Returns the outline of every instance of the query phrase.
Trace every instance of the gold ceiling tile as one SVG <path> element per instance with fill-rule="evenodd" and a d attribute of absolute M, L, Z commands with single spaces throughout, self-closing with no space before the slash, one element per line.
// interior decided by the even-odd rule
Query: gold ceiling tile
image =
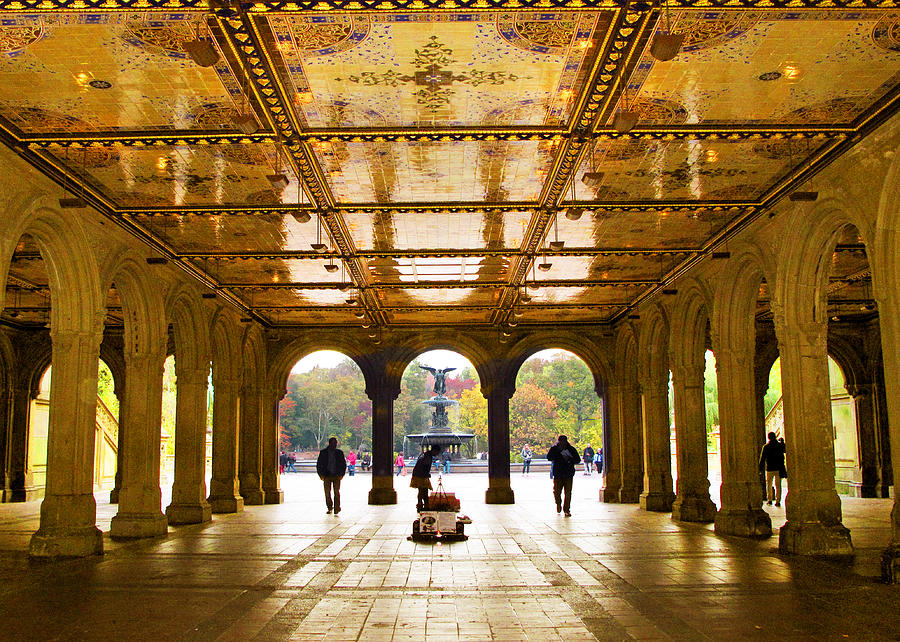
<path fill-rule="evenodd" d="M 461 256 L 437 257 L 408 257 L 376 258 L 367 260 L 368 274 L 374 283 L 424 283 L 429 284 L 446 282 L 461 283 L 476 283 L 481 281 L 496 282 L 506 279 L 510 260 L 504 257 L 492 256 Z"/>
<path fill-rule="evenodd" d="M 330 262 L 326 259 L 285 259 L 230 259 L 226 260 L 204 259 L 193 259 L 192 263 L 223 284 L 238 284 L 268 286 L 282 284 L 307 284 L 334 283 L 336 288 L 341 281 L 341 271 L 327 272 L 324 267 Z M 335 264 L 339 265 L 340 261 L 336 259 Z"/>
<path fill-rule="evenodd" d="M 491 319 L 491 310 L 470 310 L 463 308 L 450 308 L 426 312 L 419 310 L 386 310 L 385 314 L 390 323 L 402 325 L 420 325 L 424 323 L 439 324 L 488 324 Z"/>
<path fill-rule="evenodd" d="M 406 289 L 377 290 L 375 294 L 380 307 L 388 308 L 398 308 L 419 307 L 435 305 L 440 306 L 489 306 L 496 305 L 499 299 L 499 289 L 487 288 L 435 288 L 421 289 L 410 288 Z"/>

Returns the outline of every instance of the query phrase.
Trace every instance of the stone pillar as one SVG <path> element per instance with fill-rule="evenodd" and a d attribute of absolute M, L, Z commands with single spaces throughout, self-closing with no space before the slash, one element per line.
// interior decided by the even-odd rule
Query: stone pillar
<path fill-rule="evenodd" d="M 835 489 L 835 465 L 826 344 L 827 323 L 810 322 L 800 327 L 781 327 L 779 334 L 782 369 L 782 379 L 789 488 L 785 501 L 786 522 L 780 530 L 779 546 L 782 552 L 809 555 L 852 555 L 850 531 L 842 525 L 841 503 Z"/>
<path fill-rule="evenodd" d="M 213 513 L 232 513 L 242 511 L 245 503 L 239 493 L 238 470 L 238 428 L 240 421 L 239 382 L 235 380 L 216 377 L 214 364 L 213 390 L 214 388 L 212 444 L 212 472 L 209 501 Z"/>
<path fill-rule="evenodd" d="M 372 402 L 372 487 L 369 492 L 368 501 L 369 505 L 385 505 L 397 503 L 397 493 L 393 486 L 393 404 L 399 393 L 399 387 L 394 388 L 385 382 L 379 382 L 373 391 L 367 388 L 367 394 Z"/>
<path fill-rule="evenodd" d="M 621 447 L 620 414 L 619 407 L 620 401 L 619 386 L 613 385 L 608 388 L 607 395 L 603 400 L 603 423 L 604 427 L 603 436 L 603 467 L 602 471 L 603 485 L 599 492 L 599 501 L 606 503 L 619 503 L 622 484 L 620 451 Z"/>
<path fill-rule="evenodd" d="M 619 496 L 620 503 L 639 503 L 643 487 L 644 476 L 643 459 L 643 427 L 640 390 L 636 383 L 618 385 L 619 409 L 619 423 L 622 485 Z"/>
<path fill-rule="evenodd" d="M 485 495 L 485 503 L 490 504 L 514 504 L 514 494 L 510 484 L 510 447 L 509 402 L 513 392 L 504 386 L 494 386 L 486 393 L 488 416 L 488 459 L 489 485 Z"/>
<path fill-rule="evenodd" d="M 176 356 L 176 391 L 175 464 L 171 503 L 165 511 L 169 524 L 201 523 L 211 520 L 211 508 L 206 498 L 205 466 L 208 378 L 208 367 L 204 369 L 179 368 Z"/>
<path fill-rule="evenodd" d="M 261 426 L 262 444 L 261 448 L 262 458 L 262 481 L 265 504 L 281 504 L 284 500 L 284 495 L 280 485 L 279 462 L 279 437 L 278 410 L 280 401 L 287 392 L 283 389 L 263 389 L 261 396 Z"/>
<path fill-rule="evenodd" d="M 665 512 L 671 511 L 674 498 L 672 490 L 671 457 L 667 380 L 661 377 L 649 378 L 641 383 L 644 451 L 644 482 L 643 491 L 640 497 L 640 507 L 648 511 Z"/>
<path fill-rule="evenodd" d="M 109 500 L 111 504 L 118 504 L 121 491 L 122 481 L 122 464 L 124 448 L 124 437 L 125 427 L 127 423 L 126 414 L 127 406 L 125 399 L 124 391 L 120 394 L 117 389 L 115 393 L 119 402 L 117 444 L 116 471 L 114 481 L 114 487 L 110 492 L 110 496 Z M 116 388 L 119 388 L 118 383 Z"/>
<path fill-rule="evenodd" d="M 45 496 L 40 509 L 40 527 L 30 540 L 30 556 L 37 558 L 84 556 L 102 553 L 102 533 L 96 526 L 96 505 L 93 494 L 93 476 L 99 348 L 102 337 L 102 332 L 52 332 L 53 387 L 50 404 L 47 479 Z"/>
<path fill-rule="evenodd" d="M 127 392 L 125 396 L 126 409 L 123 415 L 127 423 L 119 433 L 123 435 L 118 456 L 121 460 L 122 482 L 119 498 L 119 509 L 111 524 L 110 535 L 119 538 L 138 538 L 163 536 L 167 534 L 167 520 L 161 509 L 160 469 L 161 414 L 162 384 L 165 350 L 151 353 L 125 354 Z"/>
<path fill-rule="evenodd" d="M 239 475 L 240 494 L 244 499 L 246 505 L 260 505 L 265 503 L 265 496 L 262 483 L 262 446 L 261 395 L 259 387 L 254 385 L 245 385 L 242 391 L 242 408 L 240 432 Z"/>
<path fill-rule="evenodd" d="M 12 388 L 7 386 L 0 393 L 0 430 L 0 463 L 2 467 L 0 482 L 0 502 L 10 502 L 12 497 L 11 472 L 11 451 L 13 416 L 13 401 Z M 12 373 L 8 371 L 2 378 L 5 383 Z"/>
<path fill-rule="evenodd" d="M 859 458 L 861 471 L 861 481 L 860 496 L 866 498 L 878 498 L 879 472 L 875 418 L 874 397 L 871 384 L 846 385 L 847 392 L 854 400 L 855 412 L 859 443 Z"/>
<path fill-rule="evenodd" d="M 760 396 L 754 384 L 753 344 L 751 336 L 749 343 L 732 350 L 720 348 L 715 351 L 720 425 L 720 457 L 722 472 L 720 495 L 721 506 L 715 517 L 715 531 L 720 534 L 748 537 L 767 537 L 772 534 L 771 517 L 762 509 L 763 487 L 759 482 L 758 463 L 759 452 L 757 400 Z"/>
<path fill-rule="evenodd" d="M 715 519 L 716 507 L 709 497 L 708 463 L 704 384 L 705 363 L 702 359 L 696 362 L 676 366 L 673 372 L 674 404 L 676 432 L 676 452 L 678 471 L 676 498 L 672 506 L 672 518 L 681 521 L 709 523 Z"/>
<path fill-rule="evenodd" d="M 12 406 L 11 429 L 9 452 L 10 502 L 22 502 L 38 498 L 37 490 L 33 488 L 28 470 L 27 458 L 32 402 L 35 396 L 25 382 L 12 388 Z"/>

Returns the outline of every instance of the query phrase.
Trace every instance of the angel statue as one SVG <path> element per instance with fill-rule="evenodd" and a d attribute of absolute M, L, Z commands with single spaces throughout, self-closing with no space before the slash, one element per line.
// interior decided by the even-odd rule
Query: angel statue
<path fill-rule="evenodd" d="M 446 391 L 446 374 L 457 369 L 453 367 L 442 369 L 437 369 L 426 366 L 419 366 L 419 367 L 429 372 L 434 376 L 435 382 L 433 390 L 438 396 L 443 396 Z"/>

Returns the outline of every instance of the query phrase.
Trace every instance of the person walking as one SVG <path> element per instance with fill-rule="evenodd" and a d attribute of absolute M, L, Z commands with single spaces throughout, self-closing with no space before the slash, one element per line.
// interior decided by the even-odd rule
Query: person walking
<path fill-rule="evenodd" d="M 589 442 L 587 446 L 583 451 L 582 455 L 582 459 L 584 464 L 584 475 L 590 476 L 592 472 L 593 461 L 595 453 L 590 443 Z"/>
<path fill-rule="evenodd" d="M 404 466 L 405 468 L 405 463 L 404 458 L 402 453 L 398 453 L 394 463 L 397 469 L 396 476 L 400 476 L 403 472 Z"/>
<path fill-rule="evenodd" d="M 279 458 L 279 473 L 284 474 L 287 463 L 287 456 L 285 451 L 281 451 Z"/>
<path fill-rule="evenodd" d="M 450 474 L 451 462 L 451 456 L 448 450 L 444 450 L 440 456 L 441 461 L 443 465 L 443 474 Z"/>
<path fill-rule="evenodd" d="M 341 511 L 340 498 L 340 483 L 346 471 L 347 466 L 344 454 L 341 450 L 337 448 L 338 442 L 337 438 L 333 436 L 328 440 L 328 446 L 320 451 L 317 461 L 316 468 L 318 474 L 323 483 L 327 510 L 326 514 L 331 514 L 333 509 L 335 516 Z"/>
<path fill-rule="evenodd" d="M 357 457 L 356 453 L 352 449 L 347 456 L 346 460 L 347 464 L 347 472 L 348 476 L 355 476 L 355 471 L 356 467 Z"/>
<path fill-rule="evenodd" d="M 533 454 L 529 444 L 525 444 L 522 449 L 521 453 L 523 465 L 522 470 L 522 475 L 528 475 L 530 472 L 530 467 Z"/>
<path fill-rule="evenodd" d="M 432 463 L 441 452 L 440 446 L 433 445 L 430 449 L 422 453 L 417 460 L 412 472 L 410 487 L 418 489 L 417 498 L 417 510 L 420 511 L 428 510 L 428 494 L 432 487 L 430 479 Z"/>
<path fill-rule="evenodd" d="M 594 456 L 594 468 L 597 474 L 601 474 L 603 470 L 603 450 L 601 446 L 596 452 Z"/>
<path fill-rule="evenodd" d="M 553 490 L 557 513 L 564 512 L 566 517 L 571 517 L 571 495 L 576 466 L 580 458 L 578 452 L 568 441 L 566 435 L 559 435 L 557 441 L 550 449 L 547 454 L 547 459 L 551 462 L 553 481 Z"/>
<path fill-rule="evenodd" d="M 297 471 L 295 467 L 296 457 L 292 452 L 287 455 L 287 467 L 285 472 L 292 472 L 296 473 Z"/>
<path fill-rule="evenodd" d="M 365 471 L 369 471 L 371 468 L 371 455 L 368 451 L 364 451 L 362 458 L 362 469 Z"/>
<path fill-rule="evenodd" d="M 785 467 L 785 447 L 776 438 L 776 433 L 769 432 L 767 442 L 761 450 L 758 467 L 760 472 L 765 472 L 766 480 L 767 505 L 772 505 L 774 499 L 776 508 L 781 505 L 782 485 L 782 471 Z"/>

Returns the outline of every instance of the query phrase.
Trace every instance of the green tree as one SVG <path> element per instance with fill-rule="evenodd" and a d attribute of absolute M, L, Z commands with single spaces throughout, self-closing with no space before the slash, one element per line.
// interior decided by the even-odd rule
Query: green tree
<path fill-rule="evenodd" d="M 517 454 L 526 443 L 530 444 L 539 452 L 542 445 L 552 441 L 554 422 L 557 416 L 557 401 L 543 389 L 530 382 L 517 386 L 516 392 L 510 400 L 510 444 L 513 455 Z"/>
<path fill-rule="evenodd" d="M 481 392 L 479 388 L 467 388 L 462 394 L 459 400 L 459 427 L 461 432 L 474 434 L 476 438 L 472 446 L 473 452 L 482 449 L 487 450 L 487 401 Z"/>

